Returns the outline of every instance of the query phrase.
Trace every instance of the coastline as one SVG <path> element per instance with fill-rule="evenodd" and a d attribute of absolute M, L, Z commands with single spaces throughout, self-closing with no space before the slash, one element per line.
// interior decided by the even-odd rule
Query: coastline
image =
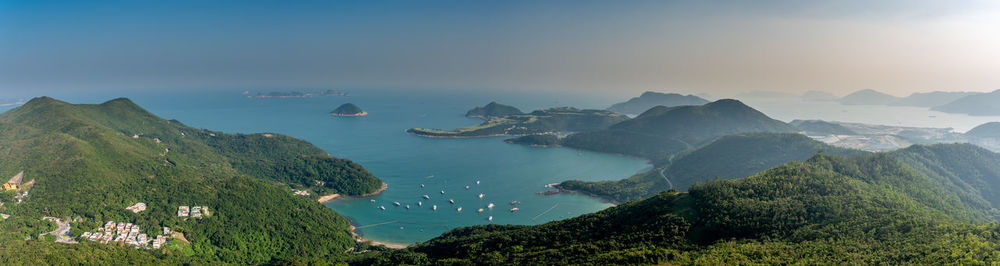
<path fill-rule="evenodd" d="M 419 136 L 417 137 L 434 138 L 487 138 L 494 137 L 513 136 L 517 136 L 519 135 L 497 134 L 486 135 L 466 136 L 445 136 L 429 135 L 421 134 L 410 131 L 412 129 L 408 129 L 404 131 L 410 135 Z"/>
<path fill-rule="evenodd" d="M 325 202 L 335 199 L 341 196 L 340 194 L 333 194 L 329 195 L 321 196 L 318 200 L 318 202 L 322 203 Z"/>
<path fill-rule="evenodd" d="M 406 249 L 409 245 L 395 243 L 391 243 L 372 240 L 370 239 L 366 239 L 358 233 L 357 233 L 355 225 L 352 224 L 350 227 L 350 231 L 352 235 L 353 235 L 357 242 L 369 242 L 372 246 L 377 246 L 381 245 L 391 249 Z"/>
<path fill-rule="evenodd" d="M 340 114 L 330 113 L 331 116 L 352 117 L 358 117 L 367 116 L 368 114 L 367 112 L 363 111 L 361 113 L 353 114 Z"/>
<path fill-rule="evenodd" d="M 555 189 L 555 190 L 536 192 L 536 194 L 547 196 L 555 195 L 560 194 L 582 194 L 592 198 L 600 200 L 602 202 L 611 204 L 614 206 L 620 205 L 621 203 L 611 198 L 588 192 L 584 191 L 565 189 L 560 187 L 561 182 L 555 184 L 551 184 L 548 187 Z"/>
<path fill-rule="evenodd" d="M 386 182 L 382 182 L 382 185 L 377 191 L 360 195 L 348 195 L 334 194 L 322 196 L 318 199 L 318 202 L 322 203 L 330 201 L 341 197 L 342 196 L 346 197 L 359 198 L 374 196 L 383 192 L 387 189 L 388 186 Z"/>

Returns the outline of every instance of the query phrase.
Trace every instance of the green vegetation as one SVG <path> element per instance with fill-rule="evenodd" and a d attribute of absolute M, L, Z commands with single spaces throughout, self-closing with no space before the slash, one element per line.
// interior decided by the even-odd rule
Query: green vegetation
<path fill-rule="evenodd" d="M 764 132 L 791 133 L 798 131 L 793 127 L 768 117 L 762 113 L 738 101 L 726 99 L 699 106 L 664 107 L 659 105 L 633 119 L 616 124 L 605 130 L 573 134 L 563 140 L 562 145 L 570 147 L 605 152 L 631 155 L 650 159 L 656 161 L 667 159 L 673 154 L 708 143 L 722 136 L 741 133 Z"/>
<path fill-rule="evenodd" d="M 695 95 L 684 95 L 673 93 L 662 93 L 646 91 L 638 97 L 632 98 L 625 102 L 614 104 L 606 110 L 624 114 L 640 114 L 656 106 L 663 106 L 670 107 L 690 105 L 702 105 L 710 102 Z"/>
<path fill-rule="evenodd" d="M 693 186 L 688 193 L 669 192 L 578 217 L 534 226 L 486 225 L 455 229 L 427 242 L 362 261 L 373 264 L 474 264 L 478 265 L 521 264 L 565 265 L 570 264 L 886 264 L 984 264 L 1000 258 L 1000 228 L 995 224 L 973 224 L 986 221 L 985 210 L 965 205 L 958 195 L 964 192 L 942 187 L 940 177 L 926 174 L 896 158 L 901 155 L 879 154 L 861 155 L 849 158 L 820 154 L 804 162 L 792 162 L 743 179 L 711 181 Z M 942 145 L 916 148 L 907 152 L 920 153 L 923 148 L 944 158 L 977 148 L 965 145 Z M 951 163 L 973 161 L 999 163 L 993 158 L 960 157 L 933 162 L 950 170 L 966 166 Z"/>
<path fill-rule="evenodd" d="M 708 145 L 679 155 L 666 162 L 664 166 L 621 180 L 592 182 L 571 180 L 560 184 L 560 188 L 585 192 L 609 198 L 619 202 L 625 202 L 649 197 L 670 189 L 685 191 L 694 184 L 717 179 L 729 179 L 745 177 L 789 162 L 805 160 L 822 151 L 828 154 L 842 155 L 847 156 L 860 154 L 864 152 L 835 147 L 813 140 L 801 134 L 781 133 L 748 133 L 722 137 Z"/>
<path fill-rule="evenodd" d="M 555 135 L 549 134 L 537 134 L 533 135 L 529 135 L 508 139 L 504 141 L 512 144 L 518 144 L 536 146 L 558 146 L 560 142 L 559 137 Z"/>
<path fill-rule="evenodd" d="M 485 120 L 489 120 L 495 118 L 513 115 L 520 115 L 524 113 L 516 107 L 495 103 L 497 102 L 491 102 L 486 105 L 481 107 L 477 107 L 472 109 L 467 112 L 466 117 L 475 118 L 480 118 Z"/>
<path fill-rule="evenodd" d="M 818 120 L 793 120 L 790 124 L 809 135 L 858 135 L 858 133 L 839 124 Z"/>
<path fill-rule="evenodd" d="M 535 111 L 529 114 L 510 115 L 499 117 L 493 117 L 479 125 L 446 131 L 434 129 L 415 128 L 407 129 L 408 133 L 420 136 L 431 137 L 479 137 L 513 135 L 520 135 L 539 134 L 555 132 L 580 132 L 604 129 L 613 124 L 627 120 L 625 116 L 607 111 L 595 110 L 584 110 L 568 107 L 562 107 Z"/>
<path fill-rule="evenodd" d="M 341 105 L 334 110 L 330 113 L 331 115 L 346 116 L 356 116 L 366 114 L 361 108 L 351 103 L 346 103 Z"/>
<path fill-rule="evenodd" d="M 1 212 L 13 216 L 0 222 L 0 260 L 59 264 L 63 261 L 84 262 L 147 263 L 148 259 L 169 262 L 206 261 L 242 264 L 254 264 L 299 257 L 338 259 L 348 255 L 345 251 L 358 245 L 351 235 L 348 221 L 311 198 L 293 196 L 289 188 L 307 188 L 330 193 L 358 194 L 376 191 L 382 183 L 362 167 L 350 161 L 331 157 L 305 141 L 275 134 L 231 135 L 188 127 L 176 121 L 165 120 L 147 112 L 127 99 L 117 99 L 96 105 L 75 105 L 42 97 L 0 115 L 0 176 L 9 177 L 24 170 L 26 180 L 35 179 L 36 183 L 23 203 L 13 203 L 11 192 L 3 193 Z M 51 230 L 53 225 L 39 221 L 42 216 L 73 218 L 71 235 L 93 230 L 108 220 L 133 222 L 145 228 L 147 234 L 156 235 L 163 225 L 183 234 L 189 243 L 179 249 L 167 248 L 145 252 L 126 247 L 107 246 L 90 242 L 73 245 L 37 242 L 37 234 Z M 179 205 L 209 206 L 212 215 L 206 218 L 186 220 L 175 216 Z M 137 214 L 123 209 L 137 202 L 147 202 L 148 210 Z M 34 248 L 22 253 L 15 248 Z"/>

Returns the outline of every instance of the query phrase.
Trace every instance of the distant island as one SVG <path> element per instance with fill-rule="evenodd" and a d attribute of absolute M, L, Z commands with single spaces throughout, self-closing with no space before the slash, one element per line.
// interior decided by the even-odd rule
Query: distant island
<path fill-rule="evenodd" d="M 515 107 L 501 104 L 499 104 L 494 101 L 486 105 L 481 107 L 477 107 L 467 112 L 466 117 L 475 118 L 479 118 L 485 120 L 489 120 L 490 118 L 501 117 L 511 115 L 520 115 L 524 113 L 521 110 Z"/>
<path fill-rule="evenodd" d="M 481 124 L 452 130 L 447 130 L 420 128 L 412 128 L 405 131 L 410 134 L 426 137 L 442 137 L 459 138 L 505 136 L 519 136 L 535 134 L 545 134 L 559 132 L 584 132 L 604 129 L 613 124 L 628 120 L 626 116 L 603 110 L 583 110 L 570 107 L 562 107 L 538 110 L 528 114 L 521 114 L 513 112 L 516 108 L 493 103 L 483 107 L 477 107 L 469 111 L 466 115 L 473 114 L 469 117 L 476 117 L 481 116 L 489 119 Z M 512 113 L 507 115 L 500 115 L 500 113 Z"/>
<path fill-rule="evenodd" d="M 614 104 L 606 110 L 624 114 L 638 115 L 656 106 L 665 106 L 670 107 L 690 105 L 702 105 L 708 103 L 709 101 L 694 95 L 684 95 L 673 93 L 663 93 L 647 91 L 642 94 L 638 97 L 632 98 L 625 102 Z"/>
<path fill-rule="evenodd" d="M 1000 89 L 992 92 L 980 94 L 968 95 L 946 104 L 932 108 L 933 110 L 950 113 L 958 113 L 976 116 L 995 116 L 1000 115 Z"/>
<path fill-rule="evenodd" d="M 335 116 L 365 116 L 369 114 L 364 111 L 359 107 L 351 103 L 345 103 L 340 106 L 331 112 L 330 115 Z"/>
<path fill-rule="evenodd" d="M 315 92 L 301 92 L 297 91 L 287 92 L 272 92 L 266 93 L 260 92 L 253 96 L 246 96 L 249 98 L 307 98 L 321 96 L 350 96 L 347 92 L 336 91 L 332 90 L 325 90 L 327 91 Z M 243 94 L 249 95 L 248 90 Z"/>

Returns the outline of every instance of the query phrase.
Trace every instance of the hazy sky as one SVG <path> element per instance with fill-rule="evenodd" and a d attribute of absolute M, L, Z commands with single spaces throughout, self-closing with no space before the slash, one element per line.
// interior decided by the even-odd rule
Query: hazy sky
<path fill-rule="evenodd" d="M 866 87 L 900 95 L 919 91 L 944 90 L 1000 90 L 1000 4 L 988 1 L 491 1 L 55 1 L 0 1 L 0 93 L 56 90 L 206 88 L 277 88 L 300 87 L 325 88 L 364 87 L 609 91 L 634 92 L 649 90 L 710 93 L 718 95 L 757 90 L 789 91 L 826 90 L 842 95 Z"/>

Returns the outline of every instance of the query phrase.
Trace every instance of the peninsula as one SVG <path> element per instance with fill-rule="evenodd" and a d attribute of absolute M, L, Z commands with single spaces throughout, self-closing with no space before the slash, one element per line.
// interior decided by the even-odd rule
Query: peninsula
<path fill-rule="evenodd" d="M 627 120 L 627 116 L 604 110 L 583 110 L 570 107 L 561 107 L 535 111 L 527 114 L 515 114 L 492 116 L 497 114 L 489 112 L 482 113 L 488 120 L 478 125 L 450 130 L 415 128 L 408 129 L 406 132 L 414 135 L 426 137 L 455 137 L 459 138 L 505 136 L 519 136 L 535 134 L 543 134 L 557 132 L 584 132 L 604 129 L 611 125 Z M 485 107 L 478 107 L 468 112 L 475 113 Z"/>

